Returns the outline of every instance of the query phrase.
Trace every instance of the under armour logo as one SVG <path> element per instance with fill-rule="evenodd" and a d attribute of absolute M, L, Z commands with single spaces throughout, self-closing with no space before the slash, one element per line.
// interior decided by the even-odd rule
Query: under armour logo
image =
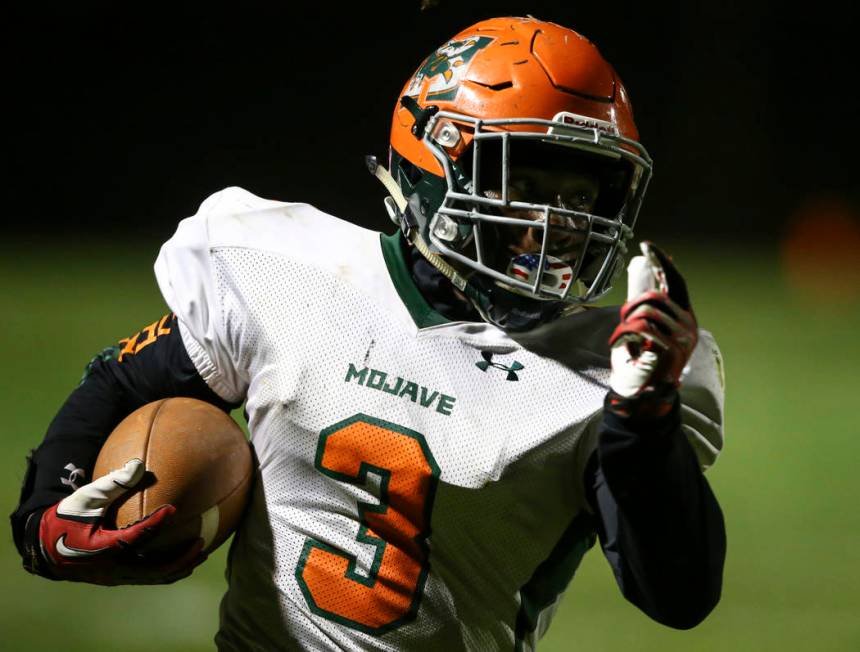
<path fill-rule="evenodd" d="M 524 365 L 514 360 L 510 367 L 493 361 L 492 362 L 493 353 L 489 351 L 482 351 L 481 354 L 484 359 L 475 363 L 478 368 L 485 372 L 491 367 L 493 367 L 507 372 L 506 381 L 518 381 L 519 379 L 516 372 L 524 368 Z"/>
<path fill-rule="evenodd" d="M 65 485 L 70 486 L 73 490 L 77 490 L 79 487 L 77 483 L 79 479 L 83 481 L 86 477 L 86 473 L 84 469 L 78 468 L 71 462 L 64 466 L 65 470 L 69 471 L 69 478 L 61 477 L 60 479 L 61 483 Z"/>

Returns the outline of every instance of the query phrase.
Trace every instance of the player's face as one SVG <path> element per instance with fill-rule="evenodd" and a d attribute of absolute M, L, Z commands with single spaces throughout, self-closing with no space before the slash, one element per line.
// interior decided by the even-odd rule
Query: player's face
<path fill-rule="evenodd" d="M 601 186 L 596 175 L 581 171 L 543 169 L 533 165 L 511 166 L 508 198 L 512 201 L 521 201 L 548 205 L 565 209 L 591 213 L 598 199 Z M 585 237 L 586 219 L 550 214 L 550 224 L 554 227 L 550 233 L 548 253 L 570 264 L 574 262 L 576 253 Z M 511 257 L 521 254 L 540 252 L 543 228 L 507 228 L 505 232 L 503 246 Z M 506 208 L 501 210 L 505 216 L 541 222 L 546 218 L 542 211 Z M 490 190 L 485 192 L 490 197 L 501 198 L 501 191 Z"/>

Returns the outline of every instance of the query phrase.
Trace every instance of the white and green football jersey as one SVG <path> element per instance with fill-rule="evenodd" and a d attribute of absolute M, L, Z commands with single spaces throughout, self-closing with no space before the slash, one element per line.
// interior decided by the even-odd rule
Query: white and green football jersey
<path fill-rule="evenodd" d="M 159 286 L 179 321 L 183 341 L 200 374 L 216 393 L 229 401 L 245 401 L 260 473 L 252 501 L 231 548 L 228 591 L 223 600 L 217 644 L 223 650 L 445 650 L 532 649 L 583 554 L 594 543 L 582 483 L 583 468 L 594 447 L 609 372 L 606 340 L 617 319 L 617 310 L 589 309 L 516 339 L 487 323 L 450 323 L 427 304 L 413 285 L 395 237 L 385 237 L 329 216 L 308 205 L 264 200 L 236 187 L 212 195 L 163 247 L 155 266 Z M 712 464 L 721 446 L 723 394 L 718 349 L 705 331 L 682 380 L 684 427 L 704 467 Z"/>

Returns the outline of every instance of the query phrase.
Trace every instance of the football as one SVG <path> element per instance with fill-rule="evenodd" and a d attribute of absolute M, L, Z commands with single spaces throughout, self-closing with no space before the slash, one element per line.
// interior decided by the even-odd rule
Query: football
<path fill-rule="evenodd" d="M 184 550 L 198 537 L 203 539 L 203 551 L 208 554 L 222 544 L 237 527 L 249 497 L 254 473 L 251 448 L 240 427 L 228 414 L 205 402 L 189 398 L 169 398 L 147 404 L 132 413 L 115 428 L 100 451 L 93 474 L 94 479 L 122 466 L 132 458 L 144 460 L 146 473 L 134 490 L 117 500 L 106 514 L 107 527 L 122 528 L 139 520 L 165 504 L 175 505 L 176 512 L 151 540 L 141 546 L 141 552 L 158 559 L 169 559 Z"/>

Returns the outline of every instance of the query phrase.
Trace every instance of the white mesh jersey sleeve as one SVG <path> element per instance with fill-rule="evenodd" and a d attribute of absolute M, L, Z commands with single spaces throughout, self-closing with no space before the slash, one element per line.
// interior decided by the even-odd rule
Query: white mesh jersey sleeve
<path fill-rule="evenodd" d="M 215 392 L 230 402 L 239 402 L 246 398 L 252 378 L 251 366 L 255 357 L 264 356 L 252 332 L 260 329 L 259 317 L 275 299 L 275 284 L 294 286 L 286 310 L 305 301 L 303 291 L 314 292 L 323 276 L 332 275 L 344 282 L 359 285 L 371 296 L 377 294 L 381 280 L 368 263 L 379 250 L 379 235 L 328 215 L 306 204 L 266 200 L 238 187 L 230 187 L 214 194 L 204 201 L 195 215 L 181 221 L 176 232 L 162 247 L 155 265 L 156 278 L 167 304 L 177 315 L 186 349 L 202 377 Z M 278 335 L 300 341 L 308 336 L 307 325 L 297 312 L 287 330 Z M 268 262 L 274 257 L 281 261 L 292 261 L 301 267 L 302 274 L 291 277 L 280 276 Z"/>
<path fill-rule="evenodd" d="M 716 460 L 723 446 L 724 436 L 724 373 L 721 352 L 711 332 L 699 329 L 699 341 L 682 375 L 680 392 L 682 425 L 703 469 L 709 468 Z"/>
<path fill-rule="evenodd" d="M 159 287 L 169 307 L 177 316 L 183 341 L 192 360 L 205 382 L 220 396 L 229 402 L 241 402 L 247 390 L 247 376 L 239 366 L 238 335 L 241 331 L 241 311 L 231 311 L 232 320 L 228 321 L 222 295 L 217 286 L 211 258 L 210 221 L 218 219 L 226 214 L 250 208 L 255 203 L 268 203 L 239 188 L 228 188 L 210 196 L 203 202 L 195 215 L 181 221 L 175 234 L 162 246 L 154 268 Z"/>

